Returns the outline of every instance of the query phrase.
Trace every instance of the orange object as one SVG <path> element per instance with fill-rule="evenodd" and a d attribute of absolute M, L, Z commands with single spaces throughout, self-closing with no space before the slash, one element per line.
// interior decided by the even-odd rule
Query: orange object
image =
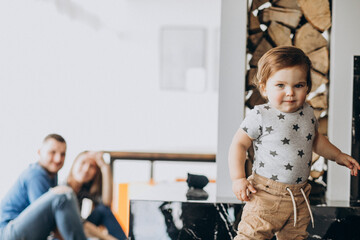
<path fill-rule="evenodd" d="M 130 204 L 128 190 L 128 183 L 120 183 L 118 186 L 118 201 L 117 199 L 118 206 L 117 213 L 115 210 L 114 214 L 123 230 L 127 237 L 128 235 L 129 237 L 129 232 L 130 212 Z"/>
<path fill-rule="evenodd" d="M 156 184 L 153 178 L 150 178 L 149 183 L 149 185 L 155 185 Z"/>

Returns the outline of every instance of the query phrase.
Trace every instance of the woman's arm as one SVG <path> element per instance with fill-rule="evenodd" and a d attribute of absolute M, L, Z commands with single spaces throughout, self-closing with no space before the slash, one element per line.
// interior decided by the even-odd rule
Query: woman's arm
<path fill-rule="evenodd" d="M 103 240 L 116 240 L 116 238 L 110 235 L 105 231 L 104 231 L 96 226 L 97 225 L 92 224 L 91 222 L 85 221 L 83 225 L 84 227 L 84 231 L 87 236 L 95 237 L 100 239 Z"/>
<path fill-rule="evenodd" d="M 112 183 L 113 183 L 111 170 L 109 165 L 107 164 L 101 168 L 102 176 L 102 198 L 103 204 L 110 207 L 112 200 L 112 195 L 113 187 Z"/>
<path fill-rule="evenodd" d="M 109 207 L 110 207 L 112 200 L 113 184 L 111 169 L 109 165 L 105 163 L 104 159 L 103 158 L 103 154 L 102 152 L 98 152 L 97 154 L 96 161 L 101 171 L 102 175 L 102 200 L 103 204 Z"/>

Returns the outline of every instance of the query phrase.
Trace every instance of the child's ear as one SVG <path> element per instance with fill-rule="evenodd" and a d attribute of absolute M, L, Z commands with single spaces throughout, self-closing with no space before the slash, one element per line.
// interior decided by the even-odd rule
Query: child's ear
<path fill-rule="evenodd" d="M 265 98 L 267 97 L 266 91 L 265 84 L 261 84 L 259 87 L 259 91 L 261 95 Z"/>

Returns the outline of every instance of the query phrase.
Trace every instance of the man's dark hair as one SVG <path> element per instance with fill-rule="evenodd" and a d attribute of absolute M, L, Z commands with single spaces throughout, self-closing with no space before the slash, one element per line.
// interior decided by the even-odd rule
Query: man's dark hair
<path fill-rule="evenodd" d="M 44 144 L 47 140 L 51 139 L 54 139 L 59 142 L 64 143 L 66 143 L 65 139 L 61 136 L 58 134 L 53 133 L 48 135 L 44 138 L 43 142 Z"/>

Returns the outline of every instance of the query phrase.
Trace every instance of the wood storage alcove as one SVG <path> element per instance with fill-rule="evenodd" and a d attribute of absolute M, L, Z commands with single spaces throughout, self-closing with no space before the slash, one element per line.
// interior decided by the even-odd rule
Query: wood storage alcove
<path fill-rule="evenodd" d="M 306 101 L 315 109 L 315 114 L 319 122 L 319 132 L 326 136 L 327 132 L 328 89 L 329 77 L 328 79 L 330 57 L 329 48 L 329 33 L 331 29 L 331 2 L 326 0 L 249 0 L 248 5 L 247 46 L 247 60 L 248 64 L 247 68 L 246 85 L 246 110 L 252 109 L 256 105 L 266 102 L 252 83 L 253 79 L 256 74 L 258 61 L 265 52 L 274 47 L 279 46 L 295 46 L 300 48 L 308 55 L 312 62 L 312 89 Z M 327 168 L 326 159 L 321 158 L 317 155 L 313 153 L 312 167 L 311 169 L 310 180 L 319 184 L 325 189 L 326 183 L 326 172 Z M 248 175 L 251 170 L 253 152 L 249 151 L 247 164 Z"/>

